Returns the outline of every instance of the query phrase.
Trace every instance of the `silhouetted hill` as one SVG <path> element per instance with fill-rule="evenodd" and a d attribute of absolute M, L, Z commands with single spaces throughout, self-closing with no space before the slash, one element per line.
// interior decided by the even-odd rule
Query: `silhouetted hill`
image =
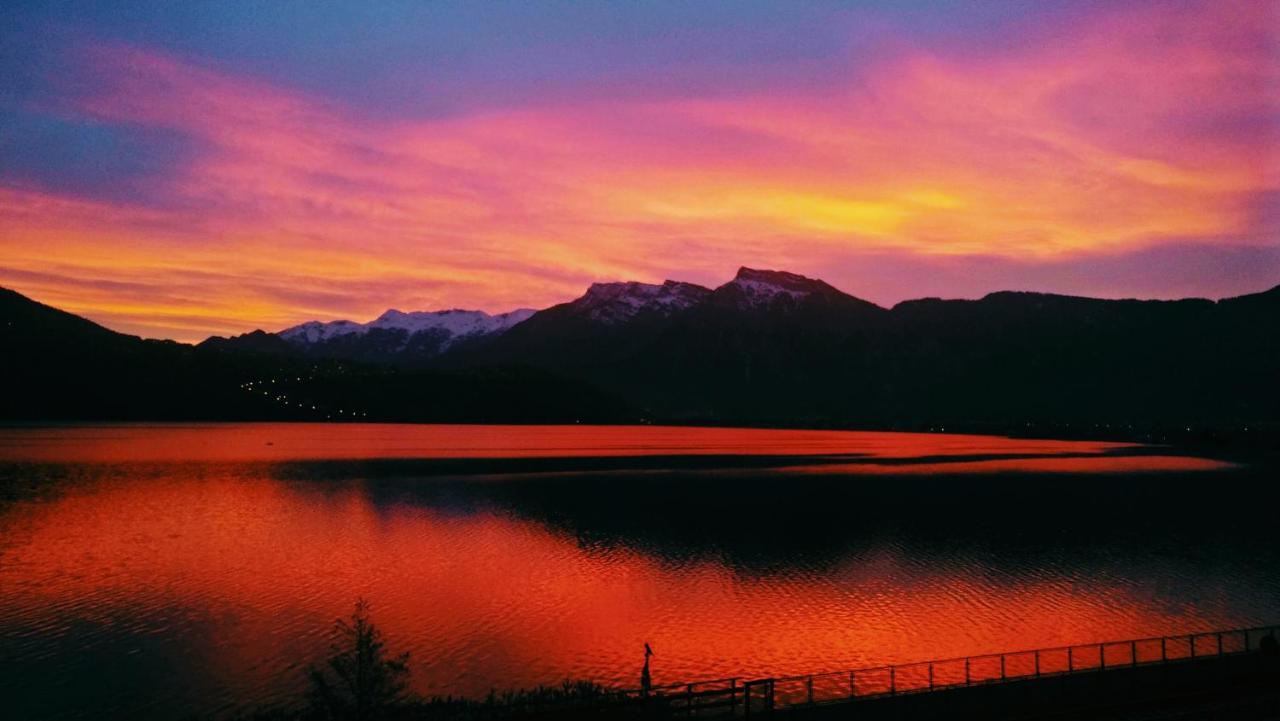
<path fill-rule="evenodd" d="M 232 415 L 251 417 L 270 415 L 271 408 L 247 395 L 226 393 L 226 388 L 234 388 L 241 358 L 229 363 L 205 363 L 192 347 L 170 341 L 145 340 L 109 330 L 80 317 L 40 304 L 7 289 L 0 291 L 0 351 L 8 392 L 0 417 L 24 420 L 69 419 L 137 419 L 214 418 Z"/>
<path fill-rule="evenodd" d="M 886 310 L 799 275 L 743 269 L 734 280 L 678 312 L 609 325 L 568 318 L 558 309 L 543 312 L 494 341 L 466 362 L 524 362 L 596 383 L 661 419 L 703 423 L 822 424 L 904 427 L 988 427 L 1011 429 L 1030 426 L 1226 428 L 1277 422 L 1280 415 L 1280 330 L 1274 320 L 1280 308 L 1280 291 L 1217 302 L 1197 299 L 1174 301 L 1104 300 L 1035 293 L 1001 292 L 974 301 L 914 300 Z"/>
<path fill-rule="evenodd" d="M 297 359 L 281 351 L 280 340 L 272 334 L 252 334 L 253 352 L 215 342 L 198 347 L 167 341 L 146 340 L 111 331 L 87 320 L 49 307 L 0 288 L 0 361 L 6 384 L 5 402 L 0 405 L 0 420 L 374 420 L 416 422 L 611 422 L 635 417 L 620 401 L 583 384 L 528 367 L 406 371 L 328 360 Z"/>
<path fill-rule="evenodd" d="M 976 301 L 920 301 L 901 304 L 893 309 L 893 333 L 887 340 L 888 353 L 896 360 L 899 378 L 894 400 L 907 407 L 932 406 L 940 419 L 998 422 L 1019 418 L 1035 422 L 1178 424 L 1230 423 L 1275 418 L 1275 385 L 1257 376 L 1259 365 L 1276 369 L 1277 332 L 1230 305 L 1201 300 L 1165 301 L 1101 300 L 1031 293 L 994 293 Z"/>
<path fill-rule="evenodd" d="M 604 371 L 596 378 L 608 388 L 636 388 L 628 397 L 645 399 L 655 414 L 693 420 L 731 419 L 736 422 L 787 423 L 858 422 L 867 419 L 842 411 L 835 415 L 823 400 L 831 394 L 833 378 L 842 386 L 863 382 L 874 369 L 878 352 L 870 340 L 880 331 L 888 314 L 883 308 L 841 292 L 824 283 L 793 274 L 742 268 L 734 279 L 716 289 L 707 301 L 672 319 L 653 341 L 614 368 Z"/>
<path fill-rule="evenodd" d="M 625 360 L 652 342 L 668 325 L 671 319 L 706 301 L 713 291 L 693 284 L 668 281 L 660 285 L 637 283 L 594 283 L 581 298 L 540 311 L 502 334 L 446 358 L 444 362 L 454 366 L 518 363 L 535 366 L 570 376 L 579 376 L 584 368 L 610 367 Z"/>
<path fill-rule="evenodd" d="M 1157 428 L 1239 428 L 1280 423 L 1280 289 L 1216 302 L 1198 299 L 1171 301 L 1106 300 L 1024 292 L 996 292 L 977 300 L 916 299 L 885 309 L 802 275 L 742 268 L 734 279 L 714 290 L 679 282 L 594 284 L 581 298 L 515 319 L 463 310 L 397 315 L 420 324 L 382 352 L 360 342 L 378 337 L 376 324 L 310 323 L 291 329 L 292 339 L 259 331 L 230 339 L 211 339 L 197 347 L 125 336 L 6 291 L 0 301 L 6 331 L 0 349 L 18 387 L 18 401 L 4 411 L 7 418 L 125 418 L 238 417 L 329 419 L 431 420 L 544 422 L 570 420 L 905 427 L 1094 429 Z M 450 342 L 429 356 L 396 354 L 420 331 Z M 364 349 L 353 363 L 350 348 L 335 358 L 324 355 L 334 337 Z M 274 390 L 260 383 L 275 378 Z"/>
<path fill-rule="evenodd" d="M 392 308 L 368 324 L 342 320 L 326 322 L 310 321 L 277 333 L 268 333 L 258 330 L 230 338 L 212 337 L 201 343 L 202 347 L 290 356 L 297 358 L 343 360 L 410 367 L 419 367 L 448 352 L 457 352 L 501 334 L 533 315 L 535 311 L 524 309 L 497 315 L 458 309 L 430 312 L 404 312 Z"/>
<path fill-rule="evenodd" d="M 296 353 L 296 347 L 285 340 L 275 333 L 271 333 L 261 330 L 255 330 L 251 332 L 228 338 L 213 336 L 200 343 L 198 347 L 210 350 L 224 352 L 240 352 L 264 355 L 290 356 Z"/>

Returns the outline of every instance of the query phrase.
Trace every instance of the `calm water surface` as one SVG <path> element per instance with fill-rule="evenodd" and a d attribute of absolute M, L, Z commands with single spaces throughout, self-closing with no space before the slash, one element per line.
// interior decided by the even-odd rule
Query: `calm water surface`
<path fill-rule="evenodd" d="M 1280 621 L 1280 545 L 1274 536 L 1274 471 L 1124 444 L 1024 440 L 954 435 L 666 428 L 253 425 L 0 428 L 0 690 L 24 718 L 178 718 L 285 700 L 301 691 L 306 666 L 323 657 L 329 625 L 363 595 L 395 647 L 412 652 L 413 686 L 423 694 L 469 694 L 576 678 L 635 687 L 645 641 L 654 646 L 654 682 L 809 672 L 995 651 L 1262 624 Z"/>

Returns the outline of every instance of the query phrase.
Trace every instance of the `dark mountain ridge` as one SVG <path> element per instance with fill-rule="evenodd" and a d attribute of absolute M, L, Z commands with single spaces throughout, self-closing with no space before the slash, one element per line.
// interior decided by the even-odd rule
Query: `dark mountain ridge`
<path fill-rule="evenodd" d="M 734 279 L 714 289 L 687 283 L 597 283 L 578 299 L 523 316 L 494 316 L 472 311 L 386 315 L 370 323 L 310 323 L 276 334 L 259 331 L 229 339 L 212 338 L 196 347 L 127 337 L 7 292 L 0 308 L 9 324 L 0 352 L 33 389 L 49 389 L 77 373 L 93 381 L 79 384 L 86 403 L 38 406 L 32 396 L 5 415 L 12 418 L 71 417 L 95 408 L 98 416 L 147 417 L 147 405 L 106 402 L 98 386 L 139 386 L 138 374 L 183 378 L 176 387 L 240 389 L 248 379 L 289 374 L 314 379 L 297 397 L 318 408 L 368 406 L 360 397 L 378 395 L 377 418 L 403 420 L 557 419 L 889 427 L 1062 425 L 1243 427 L 1280 423 L 1280 289 L 1223 300 L 1108 300 L 1024 292 L 996 292 L 975 300 L 913 299 L 886 309 L 799 274 L 742 268 Z M 220 416 L 269 417 L 282 409 L 272 396 L 266 405 L 210 401 Z M 157 404 L 156 417 L 177 417 L 206 401 L 187 392 L 184 401 Z M 422 334 L 437 346 L 427 353 L 414 337 Z"/>
<path fill-rule="evenodd" d="M 0 370 L 5 381 L 4 403 L 0 404 L 0 421 L 131 421 L 240 420 L 524 423 L 547 422 L 618 422 L 636 417 L 634 410 L 597 389 L 529 367 L 400 370 L 336 359 L 296 358 L 278 336 L 260 331 L 242 336 L 240 344 L 206 343 L 195 346 L 169 341 L 148 340 L 111 331 L 88 320 L 39 303 L 7 289 L 0 289 Z"/>

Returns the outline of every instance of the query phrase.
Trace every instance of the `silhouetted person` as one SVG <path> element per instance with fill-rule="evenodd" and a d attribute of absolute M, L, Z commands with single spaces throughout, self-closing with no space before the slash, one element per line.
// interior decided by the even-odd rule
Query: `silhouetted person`
<path fill-rule="evenodd" d="M 1275 657 L 1280 656 L 1280 645 L 1274 635 L 1269 634 L 1261 638 L 1259 645 L 1259 650 L 1262 655 L 1268 657 Z M 646 660 L 646 675 L 647 673 L 647 658 Z"/>
<path fill-rule="evenodd" d="M 647 697 L 650 693 L 652 682 L 651 684 L 650 664 L 649 660 L 653 653 L 647 641 L 644 645 L 645 656 L 641 674 L 641 687 L 642 695 Z"/>

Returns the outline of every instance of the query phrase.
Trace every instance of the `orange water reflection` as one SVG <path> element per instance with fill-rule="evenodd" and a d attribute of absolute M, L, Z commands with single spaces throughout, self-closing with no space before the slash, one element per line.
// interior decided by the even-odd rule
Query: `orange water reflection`
<path fill-rule="evenodd" d="M 1197 624 L 1199 609 L 1152 607 L 1133 586 L 1082 579 L 1002 578 L 923 568 L 889 548 L 817 576 L 743 577 L 713 560 L 674 565 L 628 549 L 582 547 L 571 537 L 492 512 L 461 516 L 415 507 L 378 508 L 357 487 L 326 494 L 262 479 L 220 477 L 111 483 L 6 518 L 5 560 L 22 559 L 4 571 L 5 616 L 40 614 L 40 609 L 104 607 L 144 614 L 168 605 L 232 620 L 211 662 L 234 670 L 280 653 L 276 618 L 289 619 L 294 631 L 312 633 L 343 612 L 358 594 L 374 599 L 378 617 L 395 639 L 417 651 L 422 690 L 479 692 L 507 678 L 517 683 L 546 682 L 568 675 L 633 682 L 636 648 L 647 639 L 661 652 L 655 667 L 668 681 L 726 674 L 778 673 L 1018 647 L 1031 639 L 1047 645 L 1105 637 L 1122 638 Z M 972 614 L 979 599 L 985 627 L 998 620 L 1002 638 L 981 638 L 954 618 Z"/>
<path fill-rule="evenodd" d="M 0 460 L 64 462 L 146 461 L 272 461 L 306 459 L 509 458 L 728 455 L 864 455 L 877 458 L 908 458 L 943 455 L 1098 453 L 1135 447 L 1131 444 L 1088 441 L 1064 441 L 950 434 L 636 426 L 527 426 L 251 423 L 247 424 L 141 425 L 121 424 L 56 428 L 9 428 L 0 433 Z"/>
<path fill-rule="evenodd" d="M 133 714 L 139 687 L 160 695 L 202 679 L 200 697 L 172 702 L 210 708 L 275 700 L 298 691 L 306 665 L 322 655 L 328 624 L 364 595 L 395 646 L 412 651 L 413 685 L 422 693 L 482 694 L 492 687 L 527 686 L 572 677 L 634 687 L 644 641 L 653 645 L 655 682 L 794 673 L 1266 622 L 1280 607 L 1276 574 L 1259 577 L 1248 553 L 1213 563 L 1191 563 L 1177 554 L 1099 548 L 1101 559 L 1021 558 L 959 539 L 929 542 L 887 534 L 846 547 L 820 563 L 800 552 L 782 564 L 748 568 L 714 547 L 673 556 L 616 538 L 604 541 L 512 506 L 390 495 L 377 480 L 281 478 L 265 463 L 148 465 L 19 464 L 11 476 L 40 490 L 0 507 L 0 638 L 0 648 L 39 678 L 9 677 L 0 686 L 96 678 L 81 657 L 97 648 L 109 658 L 172 658 L 131 678 L 105 677 L 99 709 Z M 1082 445 L 951 437 L 786 433 L 771 441 L 759 432 L 657 429 L 640 439 L 629 429 L 589 429 L 590 436 L 608 442 L 575 450 L 669 449 L 692 438 L 719 439 L 720 449 L 753 440 L 755 448 L 833 448 L 887 458 L 925 449 L 925 438 L 961 457 L 1017 444 L 1021 453 Z M 66 443 L 97 459 L 161 458 L 194 429 L 167 428 L 120 435 L 137 445 L 106 440 L 121 429 L 58 429 L 53 441 L 7 434 L 6 448 L 48 453 Z M 474 451 L 548 453 L 566 438 L 564 429 L 538 429 L 532 438 L 501 440 L 496 429 L 474 429 L 440 452 Z M 306 440 L 304 429 L 265 425 L 251 430 L 292 448 L 304 442 L 343 458 L 359 449 L 353 439 L 370 427 L 339 427 L 320 439 Z M 235 446 L 229 427 L 221 427 L 194 452 L 253 455 L 259 448 L 248 439 Z M 380 439 L 377 451 L 423 452 L 425 438 L 442 439 L 434 429 Z M 394 481 L 411 489 L 438 483 L 421 477 Z M 1080 458 L 1038 461 L 1080 469 Z M 802 495 L 805 488 L 791 475 L 781 482 Z M 1006 469 L 1011 461 L 996 460 L 984 470 Z M 764 524 L 762 538 L 779 531 Z"/>

